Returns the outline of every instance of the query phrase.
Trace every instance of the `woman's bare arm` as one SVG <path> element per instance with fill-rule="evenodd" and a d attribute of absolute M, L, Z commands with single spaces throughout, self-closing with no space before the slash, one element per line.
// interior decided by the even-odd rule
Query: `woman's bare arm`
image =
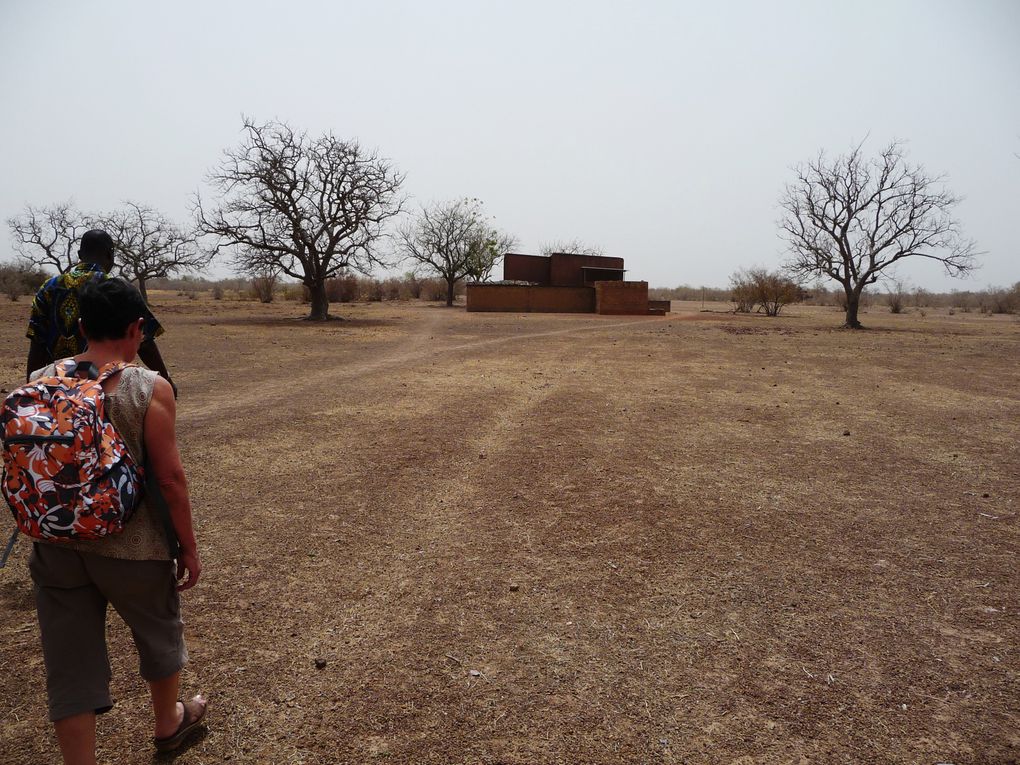
<path fill-rule="evenodd" d="M 178 563 L 179 590 L 188 589 L 196 584 L 202 571 L 198 555 L 186 480 L 176 441 L 175 428 L 176 403 L 171 385 L 165 378 L 157 377 L 155 381 L 151 401 L 145 416 L 143 432 L 149 468 L 153 472 L 170 512 L 171 521 L 178 537 L 180 548 Z"/>

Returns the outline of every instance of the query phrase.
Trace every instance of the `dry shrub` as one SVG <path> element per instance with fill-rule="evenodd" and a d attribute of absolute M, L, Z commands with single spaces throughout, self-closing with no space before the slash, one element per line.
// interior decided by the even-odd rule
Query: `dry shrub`
<path fill-rule="evenodd" d="M 306 303 L 310 302 L 310 294 L 307 289 L 301 283 L 290 283 L 283 286 L 281 293 L 283 299 L 288 301 Z"/>
<path fill-rule="evenodd" d="M 213 285 L 211 293 L 213 299 L 218 301 L 223 299 L 224 295 L 224 290 L 222 286 L 218 283 Z"/>
<path fill-rule="evenodd" d="M 347 303 L 352 302 L 358 299 L 362 289 L 357 276 L 353 274 L 345 273 L 326 281 L 326 296 L 329 301 L 333 303 Z"/>
<path fill-rule="evenodd" d="M 22 296 L 33 295 L 38 288 L 48 279 L 49 275 L 44 271 L 34 266 L 22 263 L 1 263 L 0 268 L 0 292 L 7 296 L 10 301 L 15 302 Z"/>
<path fill-rule="evenodd" d="M 384 290 L 381 282 L 374 279 L 366 279 L 362 286 L 362 296 L 365 301 L 370 302 L 381 302 L 384 297 Z"/>
<path fill-rule="evenodd" d="M 732 283 L 731 290 L 731 298 L 735 305 L 735 311 L 742 313 L 749 313 L 754 310 L 756 303 L 753 284 L 739 273 L 730 278 Z"/>
<path fill-rule="evenodd" d="M 697 287 L 686 285 L 681 285 L 674 288 L 649 288 L 649 299 L 656 300 L 701 301 L 708 301 L 725 302 L 731 300 L 731 290 L 703 286 Z"/>
<path fill-rule="evenodd" d="M 990 288 L 979 294 L 979 303 L 980 311 L 985 314 L 1013 314 L 1020 310 L 1020 282 L 1007 289 L 1000 289 Z"/>
<path fill-rule="evenodd" d="M 422 280 L 421 297 L 427 301 L 445 301 L 447 294 L 447 285 L 442 279 L 434 278 Z M 459 281 L 455 286 L 455 298 L 464 292 L 465 286 Z"/>
<path fill-rule="evenodd" d="M 889 307 L 891 313 L 896 314 L 902 313 L 906 300 L 907 294 L 905 286 L 900 282 L 893 282 L 892 286 L 886 291 L 886 302 Z"/>
<path fill-rule="evenodd" d="M 971 313 L 977 302 L 976 297 L 972 291 L 954 291 L 951 295 L 951 305 L 960 308 L 961 312 L 966 313 Z"/>
<path fill-rule="evenodd" d="M 412 273 L 403 276 L 380 279 L 352 274 L 345 274 L 326 280 L 326 297 L 331 303 L 376 302 L 421 299 L 429 301 L 446 301 L 446 283 L 440 278 L 422 278 Z M 282 284 L 276 291 L 281 298 L 290 301 L 310 302 L 307 288 L 297 283 Z M 462 283 L 457 283 L 455 291 L 455 296 L 463 296 L 466 286 Z"/>
<path fill-rule="evenodd" d="M 414 272 L 408 272 L 403 278 L 403 285 L 408 299 L 420 299 L 422 294 L 423 282 Z"/>
<path fill-rule="evenodd" d="M 408 291 L 402 279 L 390 278 L 382 282 L 383 299 L 390 301 L 409 299 Z"/>
<path fill-rule="evenodd" d="M 880 303 L 889 307 L 891 313 L 899 313 L 906 310 L 909 305 L 937 308 L 955 308 L 964 314 L 978 309 L 985 314 L 1020 314 L 1020 283 L 1007 288 L 990 287 L 982 291 L 959 290 L 943 293 L 935 293 L 923 289 L 900 286 L 897 282 L 895 289 L 882 293 L 873 294 L 867 291 L 862 292 L 860 299 L 861 310 Z M 649 298 L 659 300 L 699 301 L 704 290 L 705 300 L 734 301 L 737 311 L 750 312 L 758 309 L 758 301 L 750 302 L 755 296 L 751 293 L 736 295 L 734 291 L 734 282 L 731 277 L 731 289 L 699 288 L 684 285 L 674 288 L 649 288 Z M 806 290 L 801 288 L 799 301 L 811 305 L 838 307 L 842 311 L 846 311 L 846 296 L 842 287 L 828 288 L 820 284 Z M 746 272 L 739 272 L 735 275 L 746 276 Z M 745 298 L 744 302 L 739 302 L 738 297 Z"/>
<path fill-rule="evenodd" d="M 265 304 L 272 303 L 274 299 L 277 284 L 279 280 L 279 275 L 274 271 L 267 271 L 251 277 L 251 289 L 256 299 Z"/>
<path fill-rule="evenodd" d="M 771 272 L 764 268 L 757 268 L 738 271 L 731 276 L 731 298 L 736 305 L 736 312 L 750 312 L 756 308 L 768 316 L 778 316 L 785 305 L 801 301 L 805 295 L 797 283 L 777 272 Z"/>

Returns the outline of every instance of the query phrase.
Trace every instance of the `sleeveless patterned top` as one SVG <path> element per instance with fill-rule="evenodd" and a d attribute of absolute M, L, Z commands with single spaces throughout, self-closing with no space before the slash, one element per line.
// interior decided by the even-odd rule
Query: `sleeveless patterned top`
<path fill-rule="evenodd" d="M 169 549 L 162 521 L 143 498 L 122 533 L 97 540 L 70 542 L 52 542 L 35 540 L 106 557 L 135 560 L 170 560 Z M 118 432 L 124 440 L 132 457 L 139 466 L 144 464 L 143 422 L 150 402 L 157 373 L 140 366 L 131 366 L 121 372 L 117 388 L 105 397 L 106 412 Z M 55 364 L 32 373 L 32 379 L 55 374 Z"/>

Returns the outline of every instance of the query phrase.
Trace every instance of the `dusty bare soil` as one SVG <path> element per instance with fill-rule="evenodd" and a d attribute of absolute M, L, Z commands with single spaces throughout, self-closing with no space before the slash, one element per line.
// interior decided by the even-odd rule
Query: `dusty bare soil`
<path fill-rule="evenodd" d="M 780 319 L 700 312 L 693 303 L 664 318 L 474 314 L 427 305 L 361 305 L 337 309 L 351 321 L 312 325 L 298 320 L 303 308 L 155 295 L 154 306 L 168 330 L 160 345 L 181 387 L 179 436 L 191 483 L 205 575 L 184 600 L 191 661 L 184 688 L 211 695 L 209 732 L 176 758 L 178 763 L 985 763 L 1020 763 L 1020 486 L 1020 322 L 1010 317 L 865 314 L 869 332 L 842 332 L 834 309 L 794 308 Z M 53 763 L 57 750 L 45 718 L 44 676 L 23 542 L 0 580 L 0 763 Z M 114 614 L 109 618 L 116 708 L 100 719 L 100 760 L 109 763 L 151 763 L 147 700 L 127 631 Z M 22 372 L 25 303 L 0 305 L 0 384 L 10 389 Z"/>

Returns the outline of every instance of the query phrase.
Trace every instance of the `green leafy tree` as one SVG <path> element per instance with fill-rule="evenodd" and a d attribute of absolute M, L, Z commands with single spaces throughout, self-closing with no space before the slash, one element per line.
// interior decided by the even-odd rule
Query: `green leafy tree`
<path fill-rule="evenodd" d="M 465 279 L 486 281 L 501 257 L 516 244 L 515 238 L 496 229 L 485 214 L 481 202 L 476 199 L 460 199 L 424 207 L 416 217 L 400 229 L 397 236 L 399 247 L 404 259 L 412 261 L 416 266 L 443 279 L 446 284 L 446 305 L 453 306 L 456 284 Z"/>

